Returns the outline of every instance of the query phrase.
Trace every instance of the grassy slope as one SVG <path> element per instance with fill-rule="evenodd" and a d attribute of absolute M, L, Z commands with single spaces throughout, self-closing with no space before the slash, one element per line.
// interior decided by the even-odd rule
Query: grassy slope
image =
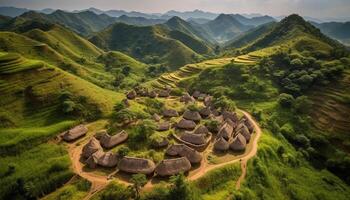
<path fill-rule="evenodd" d="M 158 57 L 160 63 L 174 67 L 181 66 L 188 63 L 194 62 L 195 58 L 201 56 L 199 55 L 183 43 L 170 37 L 167 30 L 158 26 L 139 27 L 117 23 L 100 32 L 91 38 L 90 39 L 93 43 L 102 48 L 110 50 L 116 50 L 124 52 L 134 57 L 142 59 L 146 61 L 148 56 L 154 56 Z"/>

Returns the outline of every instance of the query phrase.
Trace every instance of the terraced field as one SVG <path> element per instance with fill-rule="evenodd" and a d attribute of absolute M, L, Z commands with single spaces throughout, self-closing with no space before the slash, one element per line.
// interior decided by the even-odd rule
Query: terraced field
<path fill-rule="evenodd" d="M 161 76 L 155 80 L 154 80 L 147 84 L 149 84 L 153 87 L 158 89 L 162 89 L 166 87 L 176 88 L 181 80 L 188 78 L 197 74 L 201 72 L 202 70 L 213 67 L 219 67 L 230 63 L 231 62 L 252 65 L 250 64 L 254 64 L 259 60 L 260 56 L 247 54 L 248 55 L 243 55 L 233 58 L 223 58 L 210 60 L 199 63 L 186 65 L 175 71 L 171 73 L 166 73 Z"/>
<path fill-rule="evenodd" d="M 322 130 L 332 135 L 334 142 L 342 146 L 350 147 L 350 142 L 348 138 L 348 134 L 350 129 L 350 112 L 349 108 L 350 100 L 350 96 L 347 94 L 350 94 L 350 71 L 346 70 L 343 78 L 336 83 L 330 85 L 326 87 L 322 87 L 322 92 L 317 89 L 311 94 L 311 98 L 314 103 L 314 108 L 312 115 L 314 125 L 318 130 Z"/>

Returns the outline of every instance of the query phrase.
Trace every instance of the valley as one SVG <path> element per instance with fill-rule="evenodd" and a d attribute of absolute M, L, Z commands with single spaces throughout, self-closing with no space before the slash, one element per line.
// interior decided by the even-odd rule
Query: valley
<path fill-rule="evenodd" d="M 350 56 L 347 42 L 347 22 L 310 22 L 295 13 L 280 20 L 267 15 L 222 14 L 199 11 L 156 13 L 150 14 L 132 11 L 88 9 L 72 11 L 62 10 L 35 10 L 0 7 L 0 153 L 0 199 L 89 199 L 98 200 L 121 199 L 177 199 L 200 200 L 223 199 L 347 199 L 350 195 L 350 142 L 349 137 L 350 125 L 349 107 Z"/>

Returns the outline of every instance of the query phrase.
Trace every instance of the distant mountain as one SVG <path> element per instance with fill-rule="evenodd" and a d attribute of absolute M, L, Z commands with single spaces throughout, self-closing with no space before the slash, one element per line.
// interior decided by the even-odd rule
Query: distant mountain
<path fill-rule="evenodd" d="M 213 42 L 209 34 L 200 26 L 196 26 L 192 25 L 188 22 L 180 18 L 175 16 L 168 20 L 164 25 L 168 27 L 169 29 L 174 30 L 176 30 L 185 33 L 194 38 L 201 41 L 206 42 L 212 43 Z"/>
<path fill-rule="evenodd" d="M 220 14 L 218 17 L 211 21 L 202 25 L 202 26 L 217 42 L 222 43 L 226 42 L 230 40 L 253 27 L 253 26 L 244 25 L 237 20 L 231 15 L 225 14 Z"/>
<path fill-rule="evenodd" d="M 231 15 L 238 21 L 243 24 L 246 25 L 254 26 L 258 26 L 263 24 L 276 21 L 274 18 L 266 15 L 265 16 L 261 16 L 249 18 L 242 16 L 244 15 L 236 14 Z"/>
<path fill-rule="evenodd" d="M 124 23 L 132 25 L 143 26 L 148 26 L 152 25 L 161 24 L 166 22 L 166 20 L 162 19 L 154 19 L 142 17 L 132 17 L 125 15 L 123 15 L 119 17 L 114 21 Z"/>
<path fill-rule="evenodd" d="M 326 35 L 335 39 L 338 40 L 344 44 L 348 46 L 350 46 L 350 22 L 344 22 L 346 23 L 338 22 L 328 22 L 326 23 L 320 23 L 322 24 L 317 23 L 313 23 L 313 25 L 320 29 L 322 33 L 326 34 Z"/>
<path fill-rule="evenodd" d="M 186 20 L 190 18 L 197 18 L 212 19 L 216 18 L 219 14 L 210 12 L 207 12 L 199 10 L 190 11 L 182 12 L 172 10 L 167 12 L 163 15 L 168 16 L 176 16 L 181 17 L 181 18 Z"/>
<path fill-rule="evenodd" d="M 187 21 L 188 22 L 192 24 L 195 24 L 193 23 L 198 24 L 204 24 L 210 21 L 209 19 L 203 18 L 188 18 Z"/>
<path fill-rule="evenodd" d="M 241 35 L 230 41 L 225 45 L 227 49 L 228 48 L 240 48 L 247 45 L 252 42 L 262 37 L 268 33 L 275 27 L 276 23 L 275 22 L 271 22 L 259 26 L 250 30 L 249 30 Z"/>
<path fill-rule="evenodd" d="M 123 15 L 125 15 L 131 17 L 141 17 L 148 18 L 159 19 L 161 14 L 157 15 L 158 14 L 151 14 L 139 12 L 133 11 L 130 12 L 122 10 L 107 10 L 109 11 L 104 11 L 103 13 L 113 17 L 119 17 Z"/>
<path fill-rule="evenodd" d="M 122 23 L 117 23 L 112 25 L 90 38 L 91 42 L 100 47 L 107 50 L 117 50 L 123 52 L 140 59 L 148 63 L 161 63 L 172 68 L 176 68 L 185 64 L 194 62 L 202 56 L 195 52 L 194 47 L 198 47 L 197 51 L 201 50 L 207 46 L 203 45 L 198 45 L 199 41 L 186 34 L 179 31 L 172 31 L 163 26 L 148 26 L 142 27 L 124 24 Z"/>
<path fill-rule="evenodd" d="M 23 14 L 24 13 L 29 11 L 29 9 L 24 8 L 8 7 L 0 7 L 0 15 L 12 17 L 15 17 Z"/>
<path fill-rule="evenodd" d="M 333 40 L 321 33 L 319 29 L 318 29 L 298 15 L 294 14 L 285 18 L 273 27 L 273 29 L 244 48 L 247 51 L 251 51 L 273 46 L 279 45 L 283 45 L 291 47 L 296 49 L 299 51 L 309 50 L 308 51 L 329 52 L 334 47 L 338 46 L 341 47 L 341 44 Z"/>

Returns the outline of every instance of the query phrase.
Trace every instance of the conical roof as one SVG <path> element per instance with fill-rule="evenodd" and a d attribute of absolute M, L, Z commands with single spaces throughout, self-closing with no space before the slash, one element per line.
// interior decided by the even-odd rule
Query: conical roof
<path fill-rule="evenodd" d="M 191 163 L 198 163 L 202 160 L 202 156 L 200 153 L 193 149 L 183 144 L 174 144 L 167 149 L 166 154 L 170 155 L 171 156 L 183 156 L 187 158 Z"/>
<path fill-rule="evenodd" d="M 200 113 L 200 115 L 204 117 L 208 117 L 211 113 L 211 111 L 209 107 L 205 107 L 201 109 L 199 113 Z"/>
<path fill-rule="evenodd" d="M 163 112 L 163 116 L 166 117 L 175 117 L 179 116 L 178 112 L 176 110 L 172 109 L 164 109 Z"/>
<path fill-rule="evenodd" d="M 83 147 L 82 152 L 82 156 L 86 158 L 90 157 L 91 155 L 99 150 L 102 150 L 102 148 L 99 141 L 94 137 L 92 137 L 92 139 Z"/>
<path fill-rule="evenodd" d="M 191 103 L 189 102 L 193 102 L 196 100 L 194 98 L 187 93 L 185 94 L 182 96 L 181 95 L 180 102 Z"/>
<path fill-rule="evenodd" d="M 229 149 L 229 142 L 227 141 L 222 137 L 221 137 L 215 141 L 214 145 L 214 149 L 220 151 L 225 151 Z"/>
<path fill-rule="evenodd" d="M 177 128 L 184 129 L 190 129 L 188 130 L 193 129 L 196 127 L 196 123 L 194 121 L 183 119 L 182 119 L 177 123 L 176 127 L 177 125 Z"/>
<path fill-rule="evenodd" d="M 206 126 L 202 125 L 199 126 L 195 129 L 194 134 L 208 134 L 209 132 L 208 128 Z"/>
<path fill-rule="evenodd" d="M 186 110 L 183 115 L 183 118 L 189 120 L 196 121 L 200 121 L 201 119 L 201 118 L 200 114 L 196 111 L 194 111 Z"/>
<path fill-rule="evenodd" d="M 230 148 L 234 151 L 241 151 L 245 150 L 246 146 L 246 139 L 240 134 L 239 133 L 230 145 Z"/>
<path fill-rule="evenodd" d="M 220 129 L 217 136 L 220 137 L 222 137 L 227 140 L 230 140 L 231 136 L 232 138 L 233 132 L 233 127 L 228 123 L 224 123 L 224 124 Z"/>

